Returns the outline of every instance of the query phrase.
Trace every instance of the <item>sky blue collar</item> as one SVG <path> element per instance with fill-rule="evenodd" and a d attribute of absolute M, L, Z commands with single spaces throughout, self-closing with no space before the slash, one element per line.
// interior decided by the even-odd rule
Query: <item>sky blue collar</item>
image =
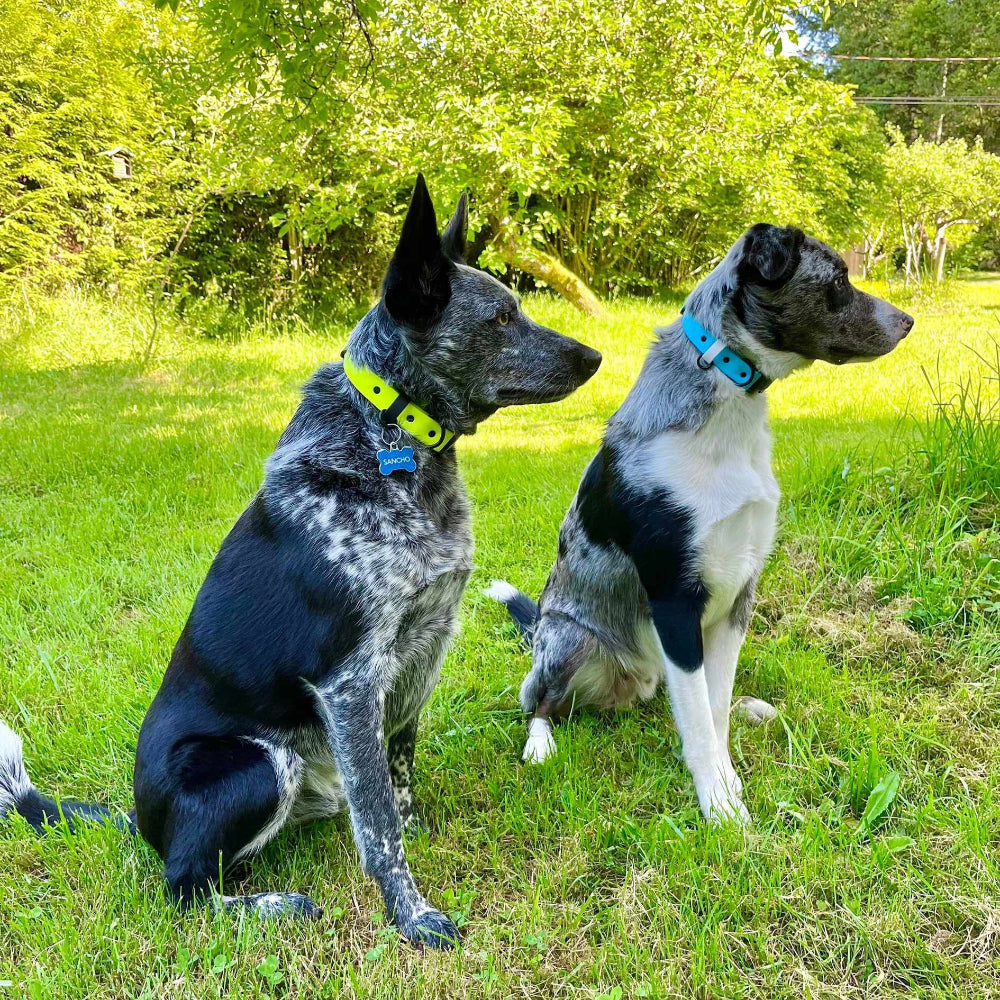
<path fill-rule="evenodd" d="M 762 372 L 754 367 L 710 333 L 696 320 L 688 314 L 683 314 L 682 319 L 683 332 L 699 352 L 698 366 L 705 370 L 714 365 L 736 385 L 745 389 L 748 394 L 757 394 L 767 388 L 771 382 Z"/>

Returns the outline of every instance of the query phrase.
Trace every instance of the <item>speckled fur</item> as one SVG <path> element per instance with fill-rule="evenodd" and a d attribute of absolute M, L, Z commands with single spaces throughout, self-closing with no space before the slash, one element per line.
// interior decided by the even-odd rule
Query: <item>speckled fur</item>
<path fill-rule="evenodd" d="M 219 871 L 252 856 L 288 824 L 330 816 L 346 805 L 364 868 L 379 884 L 390 916 L 411 942 L 447 948 L 459 937 L 456 926 L 423 898 L 406 862 L 401 829 L 419 821 L 411 787 L 418 716 L 438 679 L 473 560 L 469 507 L 453 449 L 438 453 L 403 435 L 415 451 L 416 471 L 381 476 L 375 453 L 386 445 L 381 415 L 349 382 L 340 362 L 322 367 L 307 383 L 301 404 L 267 462 L 263 486 L 225 540 L 209 571 L 139 735 L 134 784 L 138 830 L 162 856 L 170 893 L 185 906 L 211 900 L 226 909 L 247 908 L 261 915 L 316 916 L 319 908 L 299 892 L 220 897 Z M 529 320 L 508 288 L 462 262 L 468 218 L 464 198 L 441 239 L 427 189 L 420 178 L 380 300 L 351 333 L 347 349 L 353 361 L 374 371 L 451 429 L 467 434 L 502 405 L 560 399 L 591 376 L 601 360 L 598 352 Z M 0 807 L 19 808 L 26 784 L 18 739 L 0 725 Z"/>
<path fill-rule="evenodd" d="M 748 394 L 715 368 L 702 369 L 679 321 L 659 331 L 634 388 L 608 423 L 602 449 L 589 465 L 560 530 L 558 556 L 532 619 L 530 598 L 498 580 L 489 592 L 508 606 L 532 647 L 532 668 L 521 687 L 521 706 L 532 715 L 524 759 L 539 761 L 556 750 L 549 721 L 577 707 L 616 709 L 650 697 L 665 679 L 685 756 L 705 817 L 748 821 L 729 750 L 729 718 L 736 661 L 749 622 L 757 580 L 773 543 L 779 490 L 771 469 L 771 445 L 765 396 Z M 720 265 L 694 289 L 683 309 L 773 381 L 819 358 L 837 363 L 885 354 L 908 332 L 913 320 L 889 304 L 850 287 L 843 262 L 830 248 L 796 230 L 757 225 L 740 238 Z M 764 719 L 774 710 L 757 700 L 749 716 Z"/>

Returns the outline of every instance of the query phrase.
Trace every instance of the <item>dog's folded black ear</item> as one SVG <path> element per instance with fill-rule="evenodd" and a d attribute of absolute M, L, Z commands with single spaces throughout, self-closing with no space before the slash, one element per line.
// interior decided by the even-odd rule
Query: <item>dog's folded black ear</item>
<path fill-rule="evenodd" d="M 441 240 L 443 253 L 450 259 L 458 263 L 464 263 L 467 245 L 468 221 L 468 206 L 467 193 L 463 192 L 459 200 L 454 214 L 443 234 Z"/>
<path fill-rule="evenodd" d="M 391 316 L 398 322 L 419 331 L 425 331 L 439 319 L 450 297 L 449 271 L 452 266 L 443 253 L 433 205 L 423 175 L 418 174 L 399 242 L 383 281 L 383 300 Z"/>
<path fill-rule="evenodd" d="M 798 267 L 801 255 L 801 249 L 805 236 L 801 230 L 791 227 L 782 227 L 761 223 L 753 226 L 746 234 L 741 271 L 743 280 L 770 288 L 778 288 L 790 279 Z"/>

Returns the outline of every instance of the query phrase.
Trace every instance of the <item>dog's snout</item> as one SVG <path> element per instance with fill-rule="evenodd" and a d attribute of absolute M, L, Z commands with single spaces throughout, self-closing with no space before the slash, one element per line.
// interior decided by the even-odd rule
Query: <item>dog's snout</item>
<path fill-rule="evenodd" d="M 905 312 L 900 311 L 896 319 L 896 323 L 898 332 L 898 336 L 900 340 L 906 337 L 914 325 L 914 318 Z"/>
<path fill-rule="evenodd" d="M 578 364 L 581 374 L 588 379 L 596 373 L 602 361 L 602 357 L 601 352 L 582 344 Z"/>

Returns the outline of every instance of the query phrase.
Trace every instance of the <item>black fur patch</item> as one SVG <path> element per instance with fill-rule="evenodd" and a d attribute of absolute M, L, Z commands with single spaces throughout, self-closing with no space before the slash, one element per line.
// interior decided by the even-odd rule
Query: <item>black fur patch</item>
<path fill-rule="evenodd" d="M 704 659 L 701 620 L 707 596 L 703 588 L 690 591 L 663 600 L 650 600 L 650 613 L 662 647 L 668 658 L 683 671 L 692 672 L 700 668 Z"/>
<path fill-rule="evenodd" d="M 204 790 L 216 785 L 220 780 L 227 780 L 238 772 L 245 771 L 267 757 L 262 748 L 246 740 L 235 737 L 206 735 L 187 738 L 174 747 L 174 765 L 183 790 L 189 793 Z"/>
<path fill-rule="evenodd" d="M 251 503 L 245 515 L 249 530 L 268 540 L 273 540 L 275 536 L 274 527 L 267 506 L 267 502 L 263 492 L 259 492 Z"/>
<path fill-rule="evenodd" d="M 620 519 L 609 491 L 608 478 L 605 471 L 606 449 L 602 446 L 588 466 L 581 481 L 578 505 L 581 523 L 590 541 L 598 545 L 606 545 L 614 541 L 616 534 L 621 535 Z"/>
<path fill-rule="evenodd" d="M 249 511 L 242 516 L 224 542 L 197 597 L 183 639 L 179 642 L 164 682 L 168 685 L 172 670 L 183 670 L 187 657 L 197 664 L 197 675 L 212 684 L 211 700 L 230 717 L 268 718 L 273 725 L 290 729 L 316 723 L 314 700 L 300 682 L 317 683 L 327 677 L 361 640 L 364 623 L 359 601 L 344 573 L 328 563 L 307 537 L 279 525 L 272 537 L 263 537 L 254 530 L 254 515 Z"/>
<path fill-rule="evenodd" d="M 614 544 L 631 557 L 650 601 L 650 612 L 666 655 L 682 669 L 693 670 L 700 666 L 703 658 L 700 622 L 708 594 L 696 573 L 690 514 L 678 505 L 668 490 L 661 487 L 643 492 L 625 487 L 616 469 L 614 449 L 605 444 L 591 463 L 581 484 L 578 506 L 582 527 L 592 543 L 602 545 Z"/>
<path fill-rule="evenodd" d="M 360 476 L 329 467 L 321 462 L 306 457 L 301 464 L 303 483 L 310 488 L 310 492 L 320 495 L 347 489 L 358 488 L 361 484 Z"/>

